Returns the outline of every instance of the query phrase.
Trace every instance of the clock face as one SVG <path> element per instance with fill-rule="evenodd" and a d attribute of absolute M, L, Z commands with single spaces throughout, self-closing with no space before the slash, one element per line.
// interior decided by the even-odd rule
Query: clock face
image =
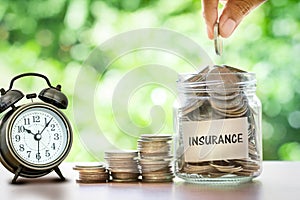
<path fill-rule="evenodd" d="M 18 158 L 27 164 L 37 166 L 41 166 L 50 165 L 55 162 L 59 159 L 65 154 L 68 147 L 68 143 L 70 142 L 69 129 L 65 121 L 60 113 L 46 107 L 40 106 L 35 106 L 24 110 L 16 116 L 13 121 L 10 129 L 11 133 L 9 137 L 9 141 L 12 149 L 15 153 Z"/>

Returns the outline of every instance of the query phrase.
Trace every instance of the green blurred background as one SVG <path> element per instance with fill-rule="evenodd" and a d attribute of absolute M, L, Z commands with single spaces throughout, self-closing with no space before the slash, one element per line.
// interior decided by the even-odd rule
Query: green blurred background
<path fill-rule="evenodd" d="M 94 48 L 117 34 L 131 30 L 141 28 L 153 27 L 170 29 L 187 36 L 201 45 L 216 63 L 225 63 L 257 74 L 257 93 L 262 102 L 263 108 L 263 151 L 265 160 L 300 160 L 300 65 L 300 2 L 296 0 L 270 0 L 250 14 L 242 23 L 231 38 L 224 40 L 224 55 L 221 59 L 214 55 L 213 43 L 206 36 L 206 29 L 202 17 L 200 0 L 104 0 L 100 1 L 84 0 L 14 0 L 1 0 L 0 5 L 0 86 L 7 88 L 12 77 L 18 74 L 26 72 L 38 72 L 47 75 L 53 84 L 61 84 L 70 101 L 70 106 L 66 113 L 74 123 L 72 110 L 74 85 L 82 64 Z M 135 105 L 130 114 L 135 123 L 141 126 L 148 124 L 150 120 L 141 109 L 158 103 L 164 107 L 167 115 L 166 124 L 161 132 L 172 132 L 172 109 L 168 109 L 174 100 L 173 96 L 157 86 L 147 86 L 141 90 L 139 95 L 133 99 Z M 136 148 L 136 138 L 129 138 L 123 134 L 114 126 L 112 117 L 102 117 L 102 125 L 109 141 L 121 148 L 132 149 Z M 73 148 L 66 161 L 95 161 L 96 159 L 81 142 L 79 128 L 74 124 L 75 130 Z M 131 67 L 139 64 L 145 59 L 150 59 L 147 55 L 140 54 L 114 63 L 114 68 L 130 70 Z M 47 86 L 38 79 L 27 79 L 17 83 L 15 87 L 29 92 L 38 91 Z M 113 86 L 102 78 L 99 82 L 106 91 L 111 90 Z M 156 102 L 154 95 L 162 97 L 163 101 Z M 106 116 L 107 112 L 104 107 L 99 115 Z M 166 62 L 170 60 L 167 55 L 161 62 Z M 180 65 L 180 61 L 172 61 L 174 65 Z"/>

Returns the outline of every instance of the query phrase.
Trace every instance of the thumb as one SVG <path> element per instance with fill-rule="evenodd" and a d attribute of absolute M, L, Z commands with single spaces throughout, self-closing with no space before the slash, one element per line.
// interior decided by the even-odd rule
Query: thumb
<path fill-rule="evenodd" d="M 265 1 L 266 0 L 228 0 L 222 13 L 219 20 L 219 27 L 220 35 L 225 38 L 229 37 L 233 32 L 245 16 L 251 11 L 259 5 Z"/>

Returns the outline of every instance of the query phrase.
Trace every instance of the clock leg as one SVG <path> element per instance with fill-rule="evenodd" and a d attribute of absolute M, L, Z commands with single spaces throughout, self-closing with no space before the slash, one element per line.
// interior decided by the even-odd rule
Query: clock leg
<path fill-rule="evenodd" d="M 58 167 L 58 166 L 54 168 L 54 170 L 63 182 L 64 180 L 65 182 L 65 178 L 62 174 L 59 168 Z"/>
<path fill-rule="evenodd" d="M 16 182 L 19 175 L 22 169 L 22 168 L 21 164 L 16 171 L 15 174 L 15 175 L 12 181 L 12 184 L 16 184 L 18 182 Z"/>

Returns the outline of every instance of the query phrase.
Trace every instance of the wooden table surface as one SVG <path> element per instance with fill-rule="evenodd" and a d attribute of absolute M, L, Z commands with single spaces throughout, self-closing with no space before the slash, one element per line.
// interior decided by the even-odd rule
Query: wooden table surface
<path fill-rule="evenodd" d="M 144 183 L 110 183 L 87 185 L 79 185 L 74 181 L 78 176 L 77 172 L 72 170 L 74 163 L 63 163 L 60 167 L 68 181 L 58 183 L 55 172 L 37 179 L 26 179 L 20 178 L 21 184 L 15 185 L 10 184 L 13 175 L 0 165 L 0 200 L 6 199 L 11 200 L 17 199 L 22 200 L 48 199 L 59 200 L 63 199 L 68 200 L 78 199 L 83 200 L 97 199 L 98 200 L 109 199 L 124 200 L 128 199 L 133 200 L 137 199 L 142 200 L 152 199 L 156 200 L 163 199 L 183 199 L 187 200 L 198 199 L 211 200 L 215 199 L 230 200 L 234 199 L 238 200 L 245 199 L 257 200 L 255 199 L 280 200 L 300 199 L 300 162 L 266 161 L 263 164 L 263 172 L 260 177 L 256 178 L 253 182 L 236 186 L 208 186 L 195 184 L 191 184 L 178 180 L 173 183 L 154 184 Z"/>

